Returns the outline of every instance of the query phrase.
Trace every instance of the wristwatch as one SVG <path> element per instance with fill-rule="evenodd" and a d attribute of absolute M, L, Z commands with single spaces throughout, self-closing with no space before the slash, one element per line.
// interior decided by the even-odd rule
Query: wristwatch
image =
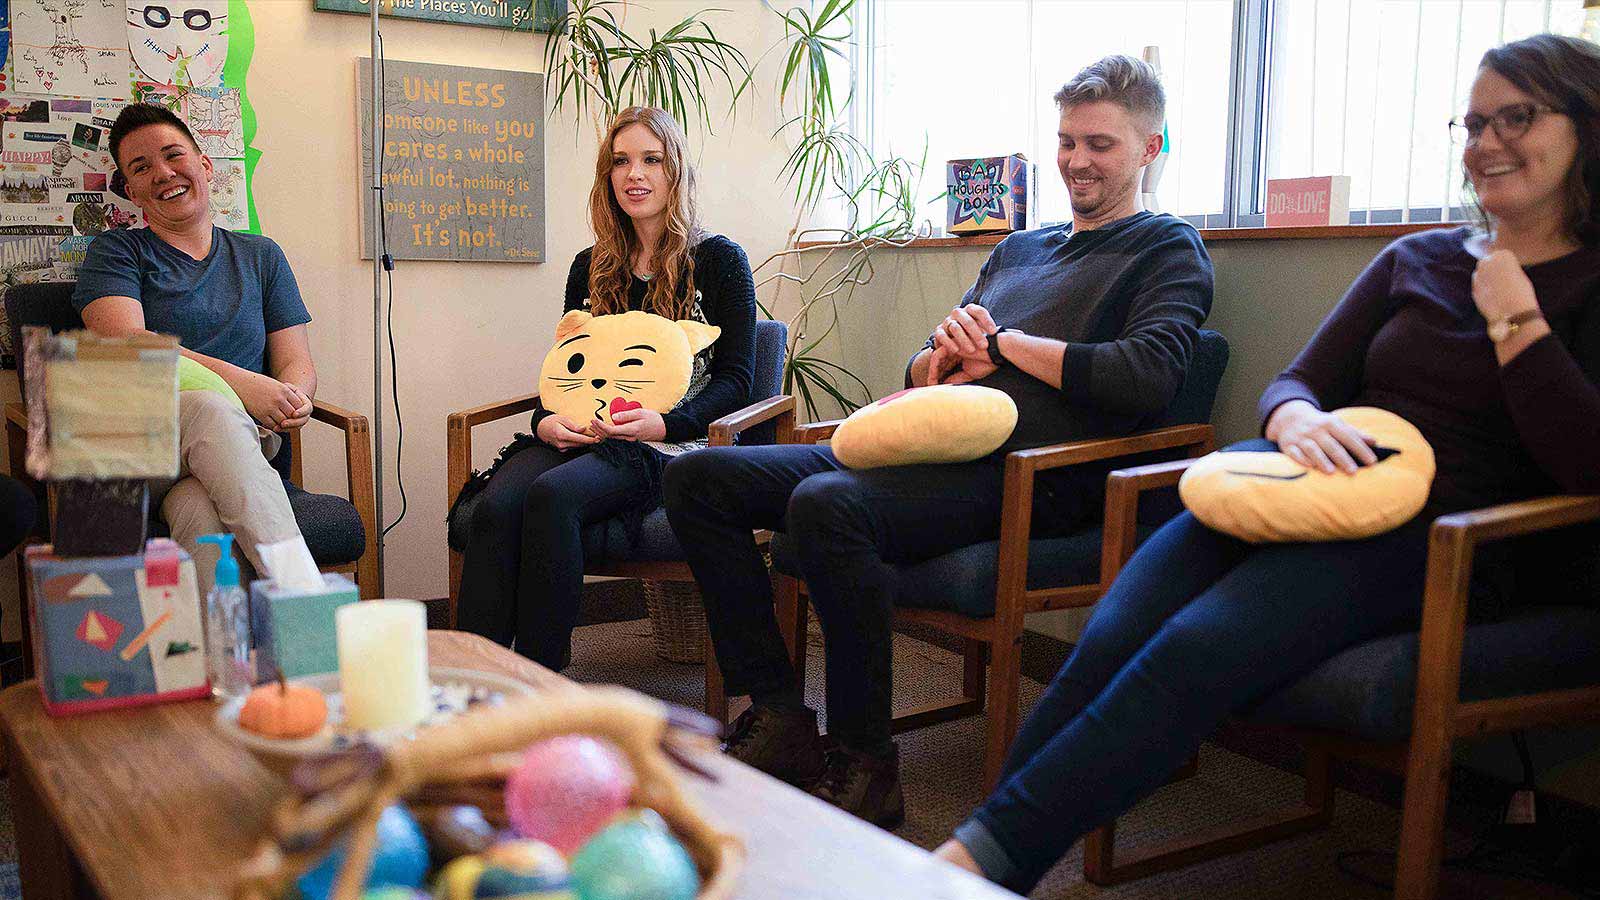
<path fill-rule="evenodd" d="M 1490 323 L 1487 328 L 1487 335 L 1493 343 L 1499 343 L 1505 341 L 1519 330 L 1521 326 L 1542 317 L 1542 311 L 1536 308 L 1517 313 Z"/>
<path fill-rule="evenodd" d="M 998 339 L 999 335 L 1006 332 L 1023 333 L 1015 329 L 1000 325 L 995 331 L 987 335 L 987 350 L 990 361 L 997 366 L 1004 366 L 1007 362 L 1000 350 Z"/>

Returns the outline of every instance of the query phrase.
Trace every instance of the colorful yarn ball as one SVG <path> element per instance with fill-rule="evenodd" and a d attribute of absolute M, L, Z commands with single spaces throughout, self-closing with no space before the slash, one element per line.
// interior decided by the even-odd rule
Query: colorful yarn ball
<path fill-rule="evenodd" d="M 429 895 L 425 892 L 410 888 L 391 885 L 370 889 L 361 894 L 361 900 L 429 900 Z"/>
<path fill-rule="evenodd" d="M 472 900 L 496 900 L 500 898 L 520 900 L 573 900 L 574 896 L 566 862 L 560 853 L 548 844 L 532 840 L 514 840 L 499 843 L 482 855 L 483 868 L 475 884 Z"/>
<path fill-rule="evenodd" d="M 659 815 L 651 810 L 643 810 L 615 822 L 586 843 L 572 860 L 571 869 L 579 900 L 694 900 L 700 888 L 699 873 L 687 850 L 670 832 Z"/>
<path fill-rule="evenodd" d="M 636 783 L 634 772 L 620 752 L 612 744 L 589 736 L 567 735 L 542 741 L 529 747 L 517 769 L 508 777 L 505 788 L 506 811 L 513 829 L 519 836 L 547 843 L 564 854 L 570 854 L 627 807 Z"/>
<path fill-rule="evenodd" d="M 428 849 L 420 828 L 410 813 L 399 804 L 385 808 L 378 821 L 371 869 L 364 888 L 391 886 L 414 888 L 423 885 L 429 862 Z M 331 896 L 333 883 L 344 861 L 348 844 L 347 840 L 340 843 L 313 868 L 300 877 L 296 883 L 305 900 L 326 900 Z"/>

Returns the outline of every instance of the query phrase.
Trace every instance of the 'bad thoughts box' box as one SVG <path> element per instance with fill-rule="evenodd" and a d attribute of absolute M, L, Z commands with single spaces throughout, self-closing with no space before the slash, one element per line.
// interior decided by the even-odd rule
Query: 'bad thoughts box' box
<path fill-rule="evenodd" d="M 946 230 L 952 234 L 1020 231 L 1028 228 L 1028 210 L 1031 203 L 1034 174 L 1032 165 L 1020 153 L 1009 156 L 951 160 L 946 165 L 947 207 Z"/>

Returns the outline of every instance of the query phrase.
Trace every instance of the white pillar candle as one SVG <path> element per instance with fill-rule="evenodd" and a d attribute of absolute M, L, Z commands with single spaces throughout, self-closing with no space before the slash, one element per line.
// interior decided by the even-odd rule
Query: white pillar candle
<path fill-rule="evenodd" d="M 345 722 L 348 727 L 370 730 L 412 726 L 421 722 L 431 709 L 431 691 L 427 658 L 425 605 L 415 600 L 374 600 L 348 604 L 335 610 L 338 658 Z"/>

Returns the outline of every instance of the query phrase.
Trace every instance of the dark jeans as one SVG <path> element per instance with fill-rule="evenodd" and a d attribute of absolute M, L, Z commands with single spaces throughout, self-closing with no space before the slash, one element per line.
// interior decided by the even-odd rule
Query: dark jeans
<path fill-rule="evenodd" d="M 830 734 L 854 749 L 877 750 L 889 744 L 891 713 L 891 612 L 897 592 L 897 565 L 921 561 L 999 535 L 1004 463 L 996 457 L 970 463 L 853 470 L 843 468 L 826 447 L 789 445 L 702 449 L 679 457 L 665 468 L 664 489 L 667 514 L 701 589 L 715 651 L 729 695 L 771 695 L 793 690 L 798 682 L 785 650 L 773 609 L 769 577 L 751 534 L 757 527 L 785 531 L 792 538 L 811 601 L 821 621 L 825 643 L 827 721 Z M 1062 491 L 1063 499 L 1050 505 L 1057 519 L 1078 519 L 1094 508 L 1094 502 Z"/>
<path fill-rule="evenodd" d="M 457 627 L 514 647 L 521 654 L 552 669 L 561 669 L 569 655 L 571 632 L 578 620 L 584 565 L 582 533 L 586 526 L 615 517 L 640 501 L 646 488 L 639 473 L 615 466 L 583 450 L 561 452 L 541 443 L 523 450 L 507 460 L 491 478 L 473 516 L 464 561 L 457 616 Z"/>
<path fill-rule="evenodd" d="M 1186 512 L 1164 526 L 1137 551 L 1094 612 L 1077 647 L 1025 721 L 1010 752 L 999 788 L 956 833 L 994 879 L 1025 894 L 1081 835 L 1113 819 L 1164 782 L 1228 714 L 1254 703 L 1350 645 L 1417 626 L 1423 590 L 1428 520 L 1423 516 L 1395 531 L 1371 539 L 1336 543 L 1252 545 L 1208 529 Z"/>

